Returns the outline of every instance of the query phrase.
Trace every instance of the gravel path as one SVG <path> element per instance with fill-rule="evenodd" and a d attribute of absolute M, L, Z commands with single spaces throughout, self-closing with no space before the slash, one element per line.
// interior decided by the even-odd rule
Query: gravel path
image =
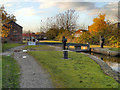
<path fill-rule="evenodd" d="M 53 86 L 49 75 L 47 75 L 49 74 L 45 72 L 35 60 L 33 57 L 24 52 L 22 52 L 22 50 L 25 46 L 25 45 L 23 46 L 19 46 L 10 50 L 10 51 L 3 53 L 3 55 L 6 55 L 14 53 L 14 57 L 16 61 L 17 59 L 18 64 L 19 62 L 21 72 L 20 75 L 21 75 L 20 80 L 20 88 L 53 88 Z"/>

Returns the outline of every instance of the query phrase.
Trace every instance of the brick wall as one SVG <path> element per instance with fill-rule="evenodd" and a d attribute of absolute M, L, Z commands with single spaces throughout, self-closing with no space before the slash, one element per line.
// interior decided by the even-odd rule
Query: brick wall
<path fill-rule="evenodd" d="M 14 43 L 22 43 L 22 27 L 16 23 L 12 21 L 7 24 L 13 25 L 12 26 L 12 27 L 6 39 L 7 42 Z M 5 40 L 4 37 L 2 42 L 6 41 Z"/>

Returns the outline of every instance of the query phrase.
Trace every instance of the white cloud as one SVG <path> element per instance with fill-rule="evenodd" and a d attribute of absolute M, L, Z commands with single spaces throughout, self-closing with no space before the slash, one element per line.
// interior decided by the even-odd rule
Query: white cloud
<path fill-rule="evenodd" d="M 14 15 L 17 16 L 23 15 L 26 16 L 32 16 L 36 14 L 35 10 L 31 7 L 27 7 L 29 8 L 22 8 L 14 12 Z"/>
<path fill-rule="evenodd" d="M 83 10 L 94 9 L 95 8 L 94 3 L 90 2 L 59 2 L 61 3 L 57 3 L 57 5 L 55 6 L 57 6 L 61 9 L 66 10 L 67 9 L 74 8 L 76 10 Z"/>
<path fill-rule="evenodd" d="M 42 13 L 40 14 L 44 13 L 48 13 L 48 11 L 41 11 L 43 10 L 36 12 L 38 13 Z"/>
<path fill-rule="evenodd" d="M 106 19 L 108 19 L 112 21 L 116 20 L 117 22 L 118 9 L 118 3 L 116 2 L 112 2 L 108 3 L 105 7 L 97 9 L 90 10 L 92 11 L 88 14 L 93 15 L 97 15 L 95 14 L 99 15 L 97 14 L 102 13 L 106 14 Z"/>
<path fill-rule="evenodd" d="M 14 5 L 12 4 L 9 3 L 5 4 L 5 7 L 10 7 Z"/>
<path fill-rule="evenodd" d="M 13 14 L 16 16 L 32 16 L 36 15 L 40 13 L 42 14 L 43 13 L 47 13 L 49 12 L 44 10 L 43 12 L 43 10 L 37 11 L 32 7 L 26 7 L 28 8 L 23 8 L 16 10 Z"/>
<path fill-rule="evenodd" d="M 56 2 L 51 2 L 47 1 L 49 2 L 42 2 L 39 8 L 48 8 L 52 7 L 56 5 Z"/>
<path fill-rule="evenodd" d="M 95 2 L 60 2 L 62 3 L 57 3 L 57 5 L 56 5 L 60 10 L 60 11 L 64 10 L 71 9 L 71 8 L 77 10 L 81 12 L 86 12 L 86 14 L 91 15 L 99 15 L 97 14 L 102 13 L 106 14 L 106 19 L 108 19 L 112 21 L 117 20 L 117 17 L 116 17 L 118 13 L 118 2 L 110 2 L 108 3 L 104 6 L 100 8 L 101 7 L 96 7 L 95 4 Z"/>

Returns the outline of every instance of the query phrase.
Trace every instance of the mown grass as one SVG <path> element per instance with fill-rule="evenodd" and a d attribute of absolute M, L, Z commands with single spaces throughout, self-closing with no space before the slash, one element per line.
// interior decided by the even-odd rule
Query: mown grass
<path fill-rule="evenodd" d="M 45 50 L 50 51 L 54 51 L 55 49 L 56 48 L 45 45 L 30 45 L 24 48 L 25 49 L 30 49 L 34 50 L 47 51 Z"/>
<path fill-rule="evenodd" d="M 19 88 L 19 75 L 20 71 L 17 61 L 16 63 L 16 59 L 15 61 L 11 56 L 2 56 L 2 88 Z"/>
<path fill-rule="evenodd" d="M 118 83 L 112 78 L 104 74 L 99 65 L 97 64 L 91 59 L 87 56 L 83 54 L 74 52 L 69 52 L 69 58 L 72 58 L 68 60 L 61 59 L 63 58 L 63 52 L 59 51 L 32 51 L 27 53 L 31 54 L 30 55 L 34 56 L 38 63 L 45 69 L 49 72 L 53 81 L 53 83 L 57 86 L 55 87 L 64 88 L 118 88 Z"/>
<path fill-rule="evenodd" d="M 4 43 L 6 44 L 2 44 L 2 52 L 3 52 L 11 48 L 18 46 L 24 45 L 25 44 L 15 43 Z"/>

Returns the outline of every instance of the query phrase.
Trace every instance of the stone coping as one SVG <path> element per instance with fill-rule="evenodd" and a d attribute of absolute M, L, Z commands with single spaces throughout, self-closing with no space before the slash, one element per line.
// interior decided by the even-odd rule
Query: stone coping
<path fill-rule="evenodd" d="M 105 55 L 114 56 L 120 56 L 120 52 L 114 51 L 109 50 L 108 48 L 91 48 L 91 52 L 100 53 Z"/>
<path fill-rule="evenodd" d="M 64 51 L 71 51 L 69 50 L 61 50 Z"/>

